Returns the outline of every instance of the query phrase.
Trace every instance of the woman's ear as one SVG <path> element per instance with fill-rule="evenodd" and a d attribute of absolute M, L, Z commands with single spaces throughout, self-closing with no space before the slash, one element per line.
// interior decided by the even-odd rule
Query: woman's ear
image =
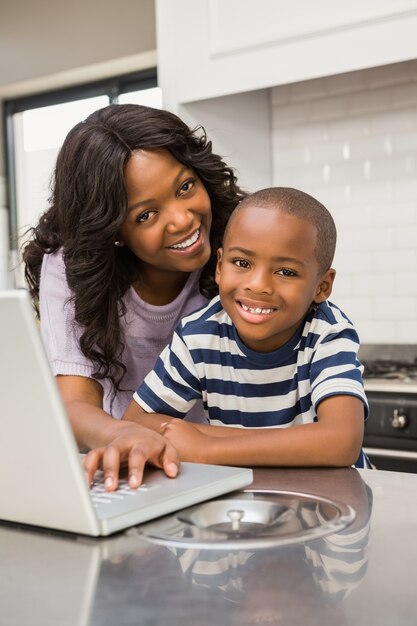
<path fill-rule="evenodd" d="M 223 251 L 220 247 L 217 251 L 217 262 L 215 274 L 215 281 L 217 285 L 219 285 L 221 272 L 222 261 L 222 257 Z"/>
<path fill-rule="evenodd" d="M 315 296 L 313 302 L 317 304 L 323 302 L 329 298 L 331 294 L 334 281 L 336 275 L 336 271 L 332 268 L 329 268 L 321 278 L 319 283 L 317 286 Z"/>

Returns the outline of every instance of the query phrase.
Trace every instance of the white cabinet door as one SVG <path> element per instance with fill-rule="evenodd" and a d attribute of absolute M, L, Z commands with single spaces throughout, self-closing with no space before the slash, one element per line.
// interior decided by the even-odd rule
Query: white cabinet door
<path fill-rule="evenodd" d="M 166 104 L 175 109 L 177 104 L 250 91 L 303 80 L 401 61 L 417 57 L 417 0 L 307 0 L 156 0 L 157 22 L 158 74 Z"/>

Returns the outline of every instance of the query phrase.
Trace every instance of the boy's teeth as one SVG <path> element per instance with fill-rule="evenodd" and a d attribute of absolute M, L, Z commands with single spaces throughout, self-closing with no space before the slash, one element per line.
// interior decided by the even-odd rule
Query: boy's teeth
<path fill-rule="evenodd" d="M 272 308 L 262 308 L 258 307 L 254 308 L 251 308 L 241 303 L 241 305 L 244 310 L 249 312 L 253 314 L 269 314 L 273 312 L 275 310 Z"/>
<path fill-rule="evenodd" d="M 194 235 L 185 241 L 179 244 L 176 244 L 169 247 L 176 249 L 182 249 L 186 248 L 190 246 L 196 242 L 199 236 L 199 229 Z"/>

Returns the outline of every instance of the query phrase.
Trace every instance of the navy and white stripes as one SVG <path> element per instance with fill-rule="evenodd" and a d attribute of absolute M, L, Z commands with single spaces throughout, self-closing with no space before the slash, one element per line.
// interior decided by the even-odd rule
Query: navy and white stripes
<path fill-rule="evenodd" d="M 202 398 L 206 414 L 211 423 L 237 427 L 264 428 L 286 427 L 316 421 L 317 406 L 323 399 L 335 395 L 352 395 L 364 401 L 364 418 L 367 412 L 367 403 L 362 380 L 362 367 L 357 358 L 359 340 L 353 325 L 341 310 L 329 302 L 323 302 L 308 314 L 304 324 L 288 343 L 272 353 L 258 353 L 246 347 L 241 341 L 217 296 L 205 307 L 183 319 L 177 328 L 171 342 L 160 355 L 153 371 L 149 373 L 134 397 L 144 410 L 183 418 L 198 399 Z"/>

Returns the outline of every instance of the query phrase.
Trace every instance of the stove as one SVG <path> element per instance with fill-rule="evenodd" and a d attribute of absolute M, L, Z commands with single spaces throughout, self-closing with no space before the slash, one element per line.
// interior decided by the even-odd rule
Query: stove
<path fill-rule="evenodd" d="M 370 409 L 369 416 L 365 426 L 364 447 L 373 464 L 379 469 L 417 473 L 417 358 L 402 358 L 397 355 L 395 358 L 361 358 L 364 368 L 364 383 Z"/>
<path fill-rule="evenodd" d="M 400 382 L 417 384 L 417 359 L 410 362 L 398 360 L 382 359 L 377 359 L 364 362 L 365 370 L 364 374 L 365 378 L 383 380 L 390 380 Z"/>

